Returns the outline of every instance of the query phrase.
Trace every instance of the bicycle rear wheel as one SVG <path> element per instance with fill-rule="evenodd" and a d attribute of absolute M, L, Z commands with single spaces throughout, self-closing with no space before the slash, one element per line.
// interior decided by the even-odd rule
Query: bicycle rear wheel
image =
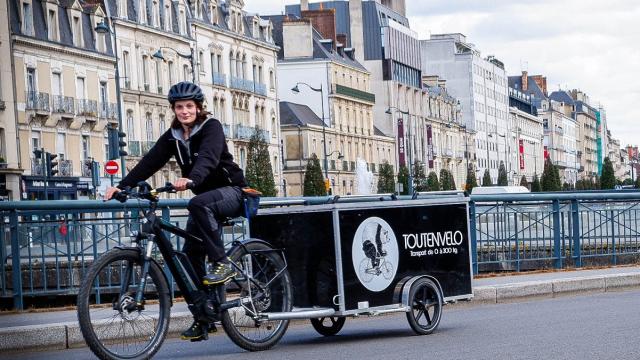
<path fill-rule="evenodd" d="M 171 301 L 168 285 L 160 267 L 154 261 L 150 262 L 142 303 L 136 304 L 135 296 L 140 284 L 143 260 L 138 249 L 121 249 L 117 248 L 103 254 L 88 270 L 80 286 L 77 302 L 78 319 L 83 336 L 88 346 L 98 358 L 111 360 L 122 359 L 149 359 L 158 351 L 168 331 Z"/>
<path fill-rule="evenodd" d="M 230 257 L 242 270 L 227 287 L 229 289 L 226 295 L 228 300 L 235 297 L 250 298 L 250 302 L 223 312 L 221 321 L 224 330 L 234 343 L 244 349 L 251 351 L 257 351 L 266 350 L 272 347 L 282 338 L 289 324 L 289 320 L 277 320 L 273 321 L 259 320 L 256 315 L 269 312 L 290 312 L 292 307 L 292 292 L 290 279 L 288 271 L 284 267 L 284 263 L 279 254 L 264 243 L 258 242 L 250 242 L 241 247 L 237 247 L 231 252 Z"/>

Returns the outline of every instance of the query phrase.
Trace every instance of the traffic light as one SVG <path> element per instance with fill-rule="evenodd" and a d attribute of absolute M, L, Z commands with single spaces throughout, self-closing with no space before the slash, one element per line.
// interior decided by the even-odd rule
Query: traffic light
<path fill-rule="evenodd" d="M 127 144 L 123 139 L 126 135 L 126 133 L 120 131 L 114 127 L 108 127 L 108 144 L 109 154 L 108 158 L 111 160 L 117 159 L 128 154 L 124 149 Z"/>
<path fill-rule="evenodd" d="M 58 166 L 58 162 L 53 160 L 59 155 L 46 152 L 45 154 L 46 176 L 51 177 L 58 173 L 58 170 L 55 168 Z"/>

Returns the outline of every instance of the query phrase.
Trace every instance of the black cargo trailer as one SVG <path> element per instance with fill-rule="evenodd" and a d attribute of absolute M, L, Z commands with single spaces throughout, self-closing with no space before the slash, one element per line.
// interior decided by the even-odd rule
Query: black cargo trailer
<path fill-rule="evenodd" d="M 455 195 L 420 197 L 404 200 L 378 198 L 346 199 L 319 205 L 263 207 L 250 223 L 251 237 L 264 240 L 283 251 L 292 280 L 294 309 L 291 315 L 273 314 L 273 318 L 311 318 L 315 328 L 324 335 L 331 335 L 340 330 L 346 316 L 375 315 L 390 312 L 405 312 L 413 329 L 424 334 L 432 332 L 438 326 L 443 303 L 472 298 L 472 277 L 468 215 L 468 199 L 460 193 Z"/>

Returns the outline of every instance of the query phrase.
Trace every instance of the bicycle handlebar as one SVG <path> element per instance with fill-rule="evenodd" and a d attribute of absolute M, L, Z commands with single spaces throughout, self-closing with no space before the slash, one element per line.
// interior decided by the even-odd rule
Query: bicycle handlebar
<path fill-rule="evenodd" d="M 163 186 L 155 189 L 151 189 L 150 185 L 144 181 L 135 186 L 139 189 L 136 191 L 128 187 L 122 190 L 115 193 L 111 199 L 114 199 L 122 203 L 126 202 L 129 199 L 143 199 L 151 201 L 158 201 L 157 195 L 161 193 L 174 193 L 177 191 L 172 183 L 168 182 Z M 195 188 L 193 182 L 188 182 L 186 188 L 189 189 Z"/>

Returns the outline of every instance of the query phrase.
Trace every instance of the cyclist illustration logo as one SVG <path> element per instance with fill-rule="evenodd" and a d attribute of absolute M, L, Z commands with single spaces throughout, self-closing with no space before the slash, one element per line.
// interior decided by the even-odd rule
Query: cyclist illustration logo
<path fill-rule="evenodd" d="M 352 245 L 352 258 L 354 269 L 360 282 L 369 290 L 376 292 L 386 289 L 392 282 L 397 270 L 398 258 L 398 247 L 395 235 L 389 224 L 384 220 L 378 217 L 371 217 L 364 220 L 359 226 L 356 231 Z"/>

